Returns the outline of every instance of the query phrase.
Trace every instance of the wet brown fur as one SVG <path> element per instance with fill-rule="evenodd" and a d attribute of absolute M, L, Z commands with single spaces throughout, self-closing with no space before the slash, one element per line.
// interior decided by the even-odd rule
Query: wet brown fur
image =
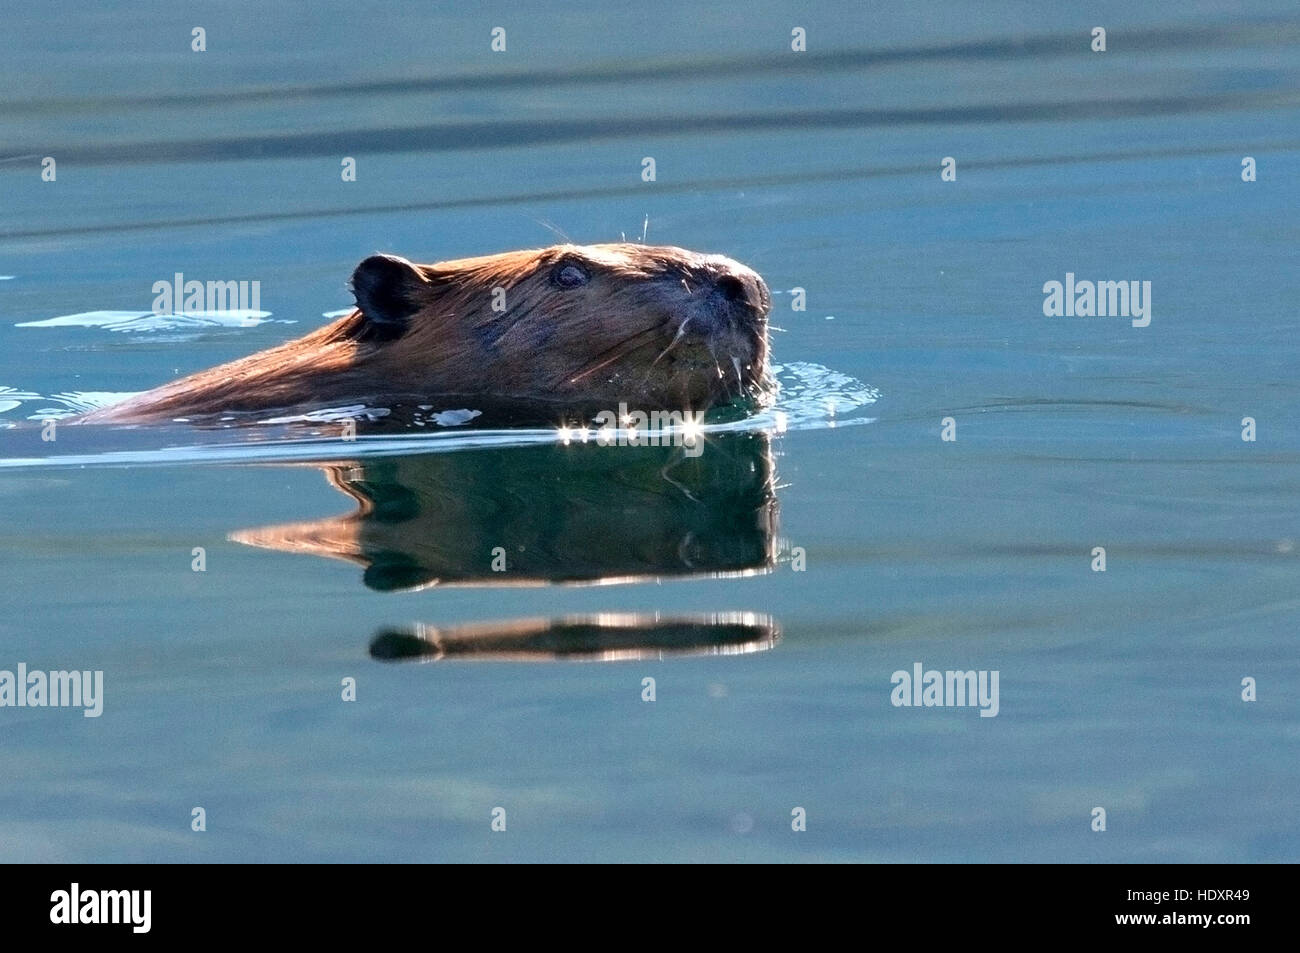
<path fill-rule="evenodd" d="M 474 401 L 526 402 L 562 411 L 617 407 L 619 400 L 636 409 L 701 409 L 737 398 L 759 398 L 766 388 L 768 291 L 757 274 L 729 259 L 675 248 L 626 243 L 588 246 L 565 245 L 413 266 L 412 313 L 400 335 L 387 340 L 362 308 L 303 337 L 235 361 L 185 377 L 81 418 L 85 422 L 142 422 L 354 404 L 424 403 L 438 410 L 475 406 Z M 554 271 L 573 261 L 589 274 L 589 282 L 576 289 L 556 287 Z M 506 312 L 492 311 L 493 288 L 505 288 Z M 731 298 L 724 301 L 718 279 L 730 280 Z"/>

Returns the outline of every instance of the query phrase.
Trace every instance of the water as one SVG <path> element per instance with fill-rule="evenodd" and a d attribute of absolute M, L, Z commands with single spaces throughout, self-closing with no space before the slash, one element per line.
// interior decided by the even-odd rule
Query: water
<path fill-rule="evenodd" d="M 1288 3 L 1070 7 L 825 4 L 790 15 L 782 5 L 680 4 L 618 12 L 584 4 L 497 6 L 474 18 L 412 4 L 385 12 L 331 4 L 306 26 L 287 10 L 196 16 L 163 4 L 82 6 L 67 33 L 26 7 L 3 11 L 0 176 L 0 534 L 0 668 L 104 670 L 104 712 L 0 708 L 0 858 L 7 860 L 874 860 L 1295 861 L 1300 855 L 1297 791 L 1297 332 L 1300 22 Z M 346 305 L 350 268 L 377 249 L 425 261 L 550 243 L 639 237 L 648 217 L 648 240 L 729 254 L 762 272 L 774 292 L 774 356 L 786 369 L 788 414 L 714 432 L 700 457 L 674 462 L 670 448 L 605 448 L 544 434 L 385 433 L 342 448 L 327 421 L 259 434 L 174 428 L 72 432 L 42 443 L 40 422 L 286 340 Z M 261 312 L 238 319 L 149 320 L 152 284 L 174 275 L 261 282 Z M 892 674 L 924 667 L 1000 672 L 999 713 L 891 705 Z M 1152 282 L 1150 326 L 1115 317 L 1045 317 L 1042 286 L 1066 277 Z M 791 26 L 808 28 L 809 53 L 788 53 Z M 489 52 L 489 26 L 507 26 L 508 53 Z M 511 586 L 489 568 L 494 546 L 505 548 Z M 1094 25 L 1108 28 L 1107 53 L 1087 50 Z M 193 26 L 208 29 L 208 52 L 189 51 Z M 341 157 L 357 158 L 357 182 L 340 181 Z M 39 178 L 44 155 L 57 158 L 57 182 Z M 957 181 L 940 181 L 942 157 L 957 159 Z M 640 181 L 645 155 L 656 158 L 658 181 Z M 1241 181 L 1245 155 L 1257 160 L 1258 182 Z M 1244 677 L 1258 680 L 1258 702 L 1241 700 Z M 1090 830 L 1094 807 L 1107 809 L 1106 833 Z"/>

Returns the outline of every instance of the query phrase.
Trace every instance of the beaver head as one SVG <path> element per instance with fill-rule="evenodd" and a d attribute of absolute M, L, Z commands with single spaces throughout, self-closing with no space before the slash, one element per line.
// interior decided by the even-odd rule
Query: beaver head
<path fill-rule="evenodd" d="M 621 243 L 583 246 L 565 245 L 421 265 L 387 254 L 362 260 L 351 277 L 357 310 L 334 323 L 287 344 L 178 381 L 91 415 L 86 420 L 142 420 L 359 403 L 380 407 L 414 403 L 458 407 L 533 407 L 541 418 L 617 407 L 620 401 L 637 410 L 699 410 L 735 401 L 754 402 L 766 395 L 768 288 L 757 273 L 733 260 L 674 247 Z"/>
<path fill-rule="evenodd" d="M 642 410 L 704 408 L 738 398 L 756 398 L 764 388 L 767 356 L 766 319 L 771 299 L 762 278 L 750 269 L 724 256 L 696 254 L 679 248 L 626 243 L 583 246 L 568 245 L 425 265 L 381 254 L 362 261 L 351 278 L 359 312 L 354 319 L 357 340 L 369 346 L 357 361 L 374 368 L 398 392 L 422 395 L 448 393 L 543 402 L 550 405 L 612 407 L 623 401 Z"/>

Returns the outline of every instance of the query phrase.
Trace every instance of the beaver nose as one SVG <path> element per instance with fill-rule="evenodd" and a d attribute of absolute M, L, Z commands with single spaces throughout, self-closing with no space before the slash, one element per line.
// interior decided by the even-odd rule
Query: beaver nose
<path fill-rule="evenodd" d="M 770 305 L 770 297 L 766 285 L 758 274 L 743 266 L 734 265 L 714 278 L 714 284 L 721 299 L 729 304 L 748 308 L 765 316 Z"/>
<path fill-rule="evenodd" d="M 734 302 L 745 300 L 746 290 L 742 280 L 732 275 L 723 275 L 717 279 L 717 285 L 722 292 L 725 300 Z"/>

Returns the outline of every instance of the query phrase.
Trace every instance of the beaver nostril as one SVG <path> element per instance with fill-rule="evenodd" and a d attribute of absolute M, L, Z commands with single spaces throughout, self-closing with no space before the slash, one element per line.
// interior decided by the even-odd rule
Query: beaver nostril
<path fill-rule="evenodd" d="M 740 279 L 732 275 L 722 275 L 716 281 L 717 286 L 727 301 L 732 302 L 744 302 L 747 298 L 745 285 Z"/>

